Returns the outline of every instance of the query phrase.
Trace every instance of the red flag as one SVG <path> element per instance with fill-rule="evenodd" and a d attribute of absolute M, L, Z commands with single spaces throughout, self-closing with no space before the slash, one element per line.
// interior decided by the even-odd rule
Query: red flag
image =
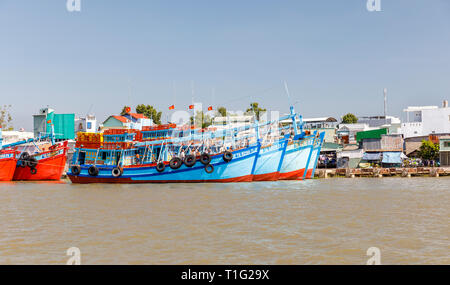
<path fill-rule="evenodd" d="M 189 105 L 189 109 L 194 109 L 194 105 Z"/>
<path fill-rule="evenodd" d="M 51 124 L 51 120 L 49 120 L 48 119 L 47 124 Z"/>
<path fill-rule="evenodd" d="M 129 107 L 128 106 L 125 110 L 125 111 L 127 114 L 131 112 L 131 108 Z"/>
<path fill-rule="evenodd" d="M 210 105 L 208 108 L 208 111 L 212 111 L 213 109 L 212 105 L 211 107 Z"/>
<path fill-rule="evenodd" d="M 169 106 L 169 110 L 174 110 L 174 105 L 170 105 L 172 106 Z"/>

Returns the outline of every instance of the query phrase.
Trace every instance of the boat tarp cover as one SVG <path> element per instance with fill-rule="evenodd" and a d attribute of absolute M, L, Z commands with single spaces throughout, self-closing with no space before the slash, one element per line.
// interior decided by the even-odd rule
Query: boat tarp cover
<path fill-rule="evenodd" d="M 402 155 L 401 157 L 402 152 L 384 152 L 383 155 L 382 163 L 390 163 L 397 164 L 402 163 Z"/>
<path fill-rule="evenodd" d="M 381 158 L 381 153 L 379 152 L 369 153 L 365 152 L 367 153 L 364 153 L 363 158 L 361 159 L 369 161 L 372 160 L 380 160 Z"/>

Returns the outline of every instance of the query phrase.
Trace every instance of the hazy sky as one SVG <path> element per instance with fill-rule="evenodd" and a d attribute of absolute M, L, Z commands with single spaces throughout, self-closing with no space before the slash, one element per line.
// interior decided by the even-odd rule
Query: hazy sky
<path fill-rule="evenodd" d="M 49 105 L 59 113 L 96 114 L 100 122 L 110 114 L 118 113 L 123 105 L 144 103 L 153 105 L 167 113 L 169 105 L 175 104 L 177 109 L 186 109 L 191 101 L 191 81 L 194 81 L 195 99 L 209 105 L 213 101 L 211 89 L 215 89 L 215 105 L 222 105 L 230 109 L 244 109 L 252 99 L 271 110 L 287 111 L 289 103 L 282 82 L 287 80 L 296 109 L 306 117 L 332 116 L 339 117 L 348 111 L 360 115 L 381 115 L 383 111 L 383 87 L 388 88 L 388 113 L 400 116 L 402 109 L 408 105 L 440 105 L 445 98 L 450 99 L 450 0 L 381 0 L 382 12 L 369 12 L 366 8 L 366 0 L 312 0 L 308 1 L 222 0 L 165 0 L 159 1 L 81 0 L 81 12 L 67 12 L 65 0 L 0 0 L 0 104 L 11 104 L 16 128 L 32 128 L 32 115 L 41 107 Z"/>

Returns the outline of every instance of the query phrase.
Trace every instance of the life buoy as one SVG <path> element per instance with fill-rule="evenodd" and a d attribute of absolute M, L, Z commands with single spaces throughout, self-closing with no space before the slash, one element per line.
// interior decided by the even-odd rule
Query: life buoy
<path fill-rule="evenodd" d="M 208 165 L 211 161 L 211 156 L 207 153 L 202 153 L 200 157 L 200 162 L 205 165 Z"/>
<path fill-rule="evenodd" d="M 37 173 L 37 169 L 33 167 L 34 168 L 30 168 L 30 172 L 33 176 L 34 175 Z"/>
<path fill-rule="evenodd" d="M 165 164 L 163 162 L 159 162 L 156 166 L 156 170 L 159 172 L 163 172 L 165 169 Z"/>
<path fill-rule="evenodd" d="M 111 172 L 112 176 L 114 177 L 118 177 L 122 175 L 122 170 L 118 167 L 114 167 Z"/>
<path fill-rule="evenodd" d="M 194 155 L 190 154 L 188 156 L 187 154 L 184 160 L 184 164 L 188 167 L 191 167 L 195 165 L 196 161 L 196 159 Z"/>
<path fill-rule="evenodd" d="M 170 168 L 175 169 L 176 169 L 180 168 L 183 162 L 180 157 L 174 157 L 170 160 L 169 164 Z"/>
<path fill-rule="evenodd" d="M 93 165 L 89 167 L 88 172 L 90 176 L 97 176 L 99 173 L 99 169 L 94 165 Z"/>
<path fill-rule="evenodd" d="M 74 165 L 71 167 L 71 171 L 73 175 L 79 175 L 81 172 L 81 167 L 78 165 Z"/>
<path fill-rule="evenodd" d="M 224 151 L 226 152 L 223 155 L 223 160 L 226 162 L 230 162 L 232 160 L 233 156 L 232 152 L 228 151 Z"/>
<path fill-rule="evenodd" d="M 206 164 L 208 165 L 205 165 L 204 170 L 205 168 L 205 172 L 209 173 L 209 174 L 213 172 L 214 170 L 214 166 L 210 164 Z"/>

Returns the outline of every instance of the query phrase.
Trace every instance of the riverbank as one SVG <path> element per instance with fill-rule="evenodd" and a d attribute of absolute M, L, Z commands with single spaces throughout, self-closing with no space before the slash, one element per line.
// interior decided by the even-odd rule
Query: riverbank
<path fill-rule="evenodd" d="M 343 169 L 318 169 L 315 173 L 316 178 L 344 177 L 348 178 L 363 177 L 374 177 L 378 178 L 387 177 L 407 177 L 407 178 L 415 176 L 422 177 L 433 177 L 450 176 L 450 167 L 418 167 L 416 168 L 370 168 L 362 169 L 364 168 L 349 169 L 351 168 Z"/>

